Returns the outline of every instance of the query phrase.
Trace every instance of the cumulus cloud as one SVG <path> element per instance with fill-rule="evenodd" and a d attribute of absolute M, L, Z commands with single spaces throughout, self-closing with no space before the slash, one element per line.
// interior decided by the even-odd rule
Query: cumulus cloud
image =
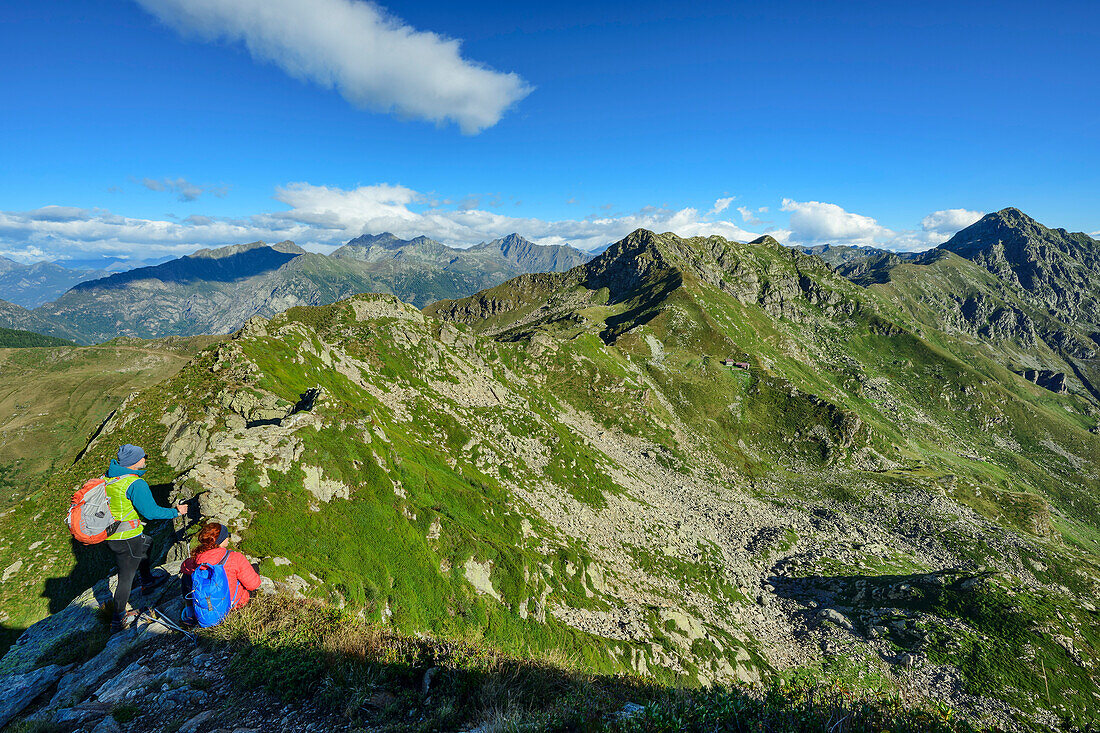
<path fill-rule="evenodd" d="M 716 215 L 726 210 L 735 199 L 737 197 L 726 197 L 724 198 L 720 198 L 716 200 L 710 212 L 711 215 Z"/>
<path fill-rule="evenodd" d="M 205 193 L 210 193 L 220 198 L 225 196 L 228 192 L 228 187 L 223 185 L 219 186 L 204 186 L 192 183 L 180 177 L 175 179 L 168 178 L 160 179 L 144 178 L 140 183 L 146 188 L 153 191 L 161 192 L 165 191 L 175 193 L 181 202 L 190 202 L 196 200 Z"/>
<path fill-rule="evenodd" d="M 361 234 L 389 232 L 403 238 L 425 235 L 452 246 L 468 246 L 516 232 L 541 244 L 568 244 L 595 251 L 639 228 L 688 236 L 717 235 L 745 243 L 759 235 L 714 215 L 712 210 L 647 206 L 631 213 L 597 212 L 580 219 L 552 220 L 504 215 L 485 194 L 445 199 L 396 184 L 383 183 L 348 189 L 298 182 L 276 187 L 274 198 L 282 205 L 281 209 L 235 218 L 194 214 L 178 221 L 127 217 L 105 210 L 49 205 L 32 211 L 0 211 L 0 254 L 25 261 L 77 257 L 93 254 L 146 260 L 188 254 L 197 249 L 258 240 L 275 242 L 289 239 L 312 251 L 327 252 Z M 923 218 L 918 229 L 892 230 L 871 217 L 850 212 L 835 204 L 784 198 L 781 209 L 790 215 L 786 226 L 769 226 L 762 231 L 789 245 L 824 243 L 873 246 L 900 251 L 920 251 L 943 242 L 952 231 L 980 217 L 979 213 L 957 208 L 933 212 Z M 736 209 L 749 226 L 760 223 L 755 214 L 768 212 L 768 207 Z"/>
<path fill-rule="evenodd" d="M 814 201 L 800 202 L 785 197 L 782 201 L 781 211 L 789 212 L 789 228 L 798 243 L 833 243 L 871 245 L 894 237 L 895 233 L 887 228 L 880 226 L 874 218 L 849 212 L 835 204 Z"/>
<path fill-rule="evenodd" d="M 813 201 L 801 202 L 783 198 L 781 210 L 790 214 L 788 228 L 772 235 L 781 241 L 793 244 L 820 244 L 824 243 L 875 247 L 898 251 L 922 251 L 942 243 L 958 230 L 966 227 L 981 218 L 983 213 L 964 209 L 949 209 L 932 212 L 922 219 L 920 229 L 894 230 L 881 225 L 872 217 L 850 212 L 835 204 Z"/>
<path fill-rule="evenodd" d="M 688 236 L 717 235 L 744 242 L 758 236 L 729 221 L 717 220 L 692 208 L 645 207 L 630 214 L 597 214 L 581 219 L 554 220 L 509 216 L 493 210 L 465 207 L 463 201 L 445 206 L 422 193 L 401 185 L 378 184 L 349 189 L 292 182 L 276 189 L 275 198 L 286 208 L 239 218 L 193 215 L 178 221 L 126 217 L 100 208 L 91 210 L 47 207 L 31 212 L 0 212 L 0 247 L 25 260 L 67 258 L 96 254 L 142 259 L 189 254 L 199 248 L 260 240 L 274 242 L 289 239 L 310 250 L 326 252 L 361 234 L 388 231 L 407 239 L 421 234 L 453 246 L 467 246 L 517 232 L 541 244 L 570 244 L 585 249 L 597 249 L 639 228 Z"/>
<path fill-rule="evenodd" d="M 973 211 L 960 208 L 935 211 L 924 217 L 921 222 L 922 230 L 934 233 L 948 237 L 978 221 L 983 216 L 983 212 Z"/>
<path fill-rule="evenodd" d="M 28 264 L 41 261 L 49 258 L 47 252 L 36 247 L 32 246 L 23 247 L 16 249 L 11 249 L 0 246 L 0 258 L 5 258 Z"/>
<path fill-rule="evenodd" d="M 768 211 L 768 207 L 760 207 L 755 212 L 748 207 L 742 206 L 738 206 L 737 211 L 741 214 L 743 222 L 753 226 L 759 226 L 768 223 L 758 218 L 757 213 L 765 213 Z"/>
<path fill-rule="evenodd" d="M 337 90 L 346 100 L 362 108 L 441 123 L 451 119 L 465 134 L 474 134 L 497 123 L 506 109 L 528 95 L 533 88 L 515 73 L 501 73 L 462 57 L 459 41 L 430 32 L 416 30 L 375 4 L 351 0 L 136 0 L 140 5 L 180 32 L 207 40 L 242 41 L 254 59 L 275 64 L 291 76 Z"/>
<path fill-rule="evenodd" d="M 568 244 L 591 250 L 620 238 L 638 227 L 686 235 L 715 234 L 738 240 L 752 239 L 754 235 L 727 221 L 711 221 L 694 208 L 672 209 L 661 207 L 646 207 L 634 213 L 610 216 L 597 214 L 581 219 L 551 221 L 535 218 L 515 217 L 479 208 L 443 208 L 431 205 L 425 196 L 403 186 L 381 184 L 348 190 L 304 183 L 295 183 L 276 189 L 276 198 L 290 208 L 272 217 L 324 227 L 347 239 L 368 232 L 389 231 L 404 238 L 422 234 L 455 246 L 466 246 L 516 232 L 542 244 Z"/>

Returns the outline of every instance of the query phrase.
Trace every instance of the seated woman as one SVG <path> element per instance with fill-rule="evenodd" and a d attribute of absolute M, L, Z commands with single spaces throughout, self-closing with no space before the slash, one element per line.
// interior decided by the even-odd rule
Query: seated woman
<path fill-rule="evenodd" d="M 231 598 L 234 599 L 233 608 L 241 608 L 250 601 L 250 592 L 259 588 L 261 579 L 255 567 L 251 565 L 242 553 L 228 550 L 229 532 L 227 526 L 214 522 L 205 524 L 198 534 L 198 545 L 193 549 L 191 557 L 183 562 L 181 569 L 184 597 L 190 598 L 192 591 L 192 576 L 200 564 L 222 565 L 225 571 Z M 190 604 L 186 604 L 184 622 L 194 621 Z"/>

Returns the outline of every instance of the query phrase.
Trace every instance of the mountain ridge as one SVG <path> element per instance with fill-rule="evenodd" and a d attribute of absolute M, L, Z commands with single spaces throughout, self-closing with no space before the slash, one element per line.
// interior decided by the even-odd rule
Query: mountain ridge
<path fill-rule="evenodd" d="M 938 247 L 970 259 L 1002 278 L 1016 283 L 1034 300 L 1063 320 L 1086 322 L 1095 330 L 1100 331 L 1100 281 L 1096 276 L 1100 271 L 1100 242 L 1081 232 L 1071 233 L 1064 229 L 1050 229 L 1018 210 L 1010 207 L 986 216 L 974 224 L 960 231 Z"/>
<path fill-rule="evenodd" d="M 0 299 L 10 302 L 25 308 L 35 308 L 58 297 L 70 288 L 83 281 L 96 279 L 109 275 L 109 271 L 103 269 L 97 270 L 83 268 L 71 269 L 53 262 L 37 262 L 27 265 L 0 256 Z"/>
<path fill-rule="evenodd" d="M 439 298 L 471 293 L 530 270 L 565 270 L 589 258 L 587 254 L 569 247 L 538 245 L 514 234 L 468 249 L 455 249 L 421 236 L 406 241 L 387 233 L 357 237 L 329 255 L 308 252 L 289 240 L 272 245 L 259 241 L 202 250 L 161 264 L 138 268 L 77 284 L 54 301 L 41 305 L 31 313 L 0 309 L 0 322 L 17 328 L 46 329 L 51 334 L 84 342 L 108 339 L 118 335 L 151 338 L 174 334 L 229 333 L 255 314 L 269 316 L 296 305 L 321 305 L 361 292 L 393 292 L 422 306 Z"/>
<path fill-rule="evenodd" d="M 1087 235 L 1048 228 L 1012 207 L 988 214 L 941 245 L 906 262 L 886 254 L 848 262 L 837 270 L 861 286 L 892 292 L 896 305 L 922 324 L 920 328 L 952 332 L 966 332 L 981 338 L 981 348 L 987 355 L 1019 374 L 1036 370 L 1066 375 L 1072 387 L 1100 400 L 1100 250 L 1100 243 Z"/>

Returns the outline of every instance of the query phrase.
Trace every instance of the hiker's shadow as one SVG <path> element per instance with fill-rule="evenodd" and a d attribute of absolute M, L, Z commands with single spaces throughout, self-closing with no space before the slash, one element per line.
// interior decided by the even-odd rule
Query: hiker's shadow
<path fill-rule="evenodd" d="M 71 550 L 75 563 L 69 574 L 63 577 L 47 578 L 44 582 L 42 596 L 48 599 L 48 612 L 52 614 L 63 610 L 74 598 L 93 586 L 101 579 L 109 575 L 114 566 L 114 556 L 105 544 L 86 546 L 70 538 Z M 96 599 L 102 601 L 107 599 Z"/>

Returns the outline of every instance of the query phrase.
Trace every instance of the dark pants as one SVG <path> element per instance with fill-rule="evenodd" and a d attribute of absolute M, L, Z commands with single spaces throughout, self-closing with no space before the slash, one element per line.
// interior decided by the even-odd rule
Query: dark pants
<path fill-rule="evenodd" d="M 147 584 L 153 581 L 150 565 L 149 553 L 152 543 L 152 539 L 143 534 L 124 540 L 107 540 L 108 547 L 115 553 L 118 566 L 118 578 L 114 598 L 114 614 L 118 616 L 125 614 L 134 579 L 135 573 L 140 574 L 141 582 Z"/>

